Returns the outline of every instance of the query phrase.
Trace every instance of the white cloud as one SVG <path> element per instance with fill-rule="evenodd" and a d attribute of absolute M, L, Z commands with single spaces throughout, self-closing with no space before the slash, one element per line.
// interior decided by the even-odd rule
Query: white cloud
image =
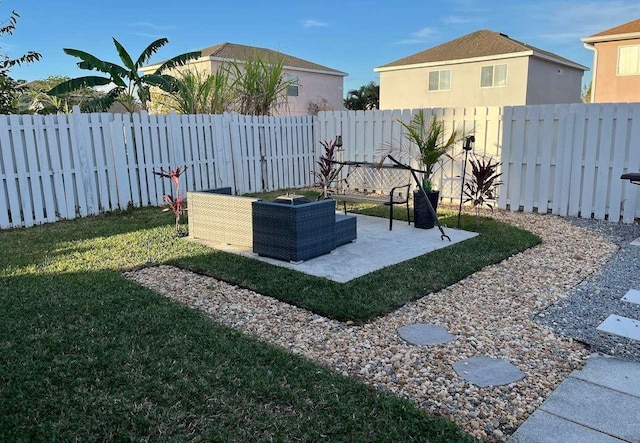
<path fill-rule="evenodd" d="M 307 28 L 314 27 L 329 27 L 328 23 L 320 21 L 310 19 L 302 21 L 302 26 Z"/>
<path fill-rule="evenodd" d="M 636 1 L 619 0 L 615 1 L 592 1 L 582 2 L 575 0 L 569 0 L 556 3 L 545 2 L 534 4 L 522 5 L 522 12 L 523 16 L 529 17 L 531 25 L 536 26 L 535 34 L 546 41 L 562 43 L 572 43 L 588 36 L 628 22 L 640 16 L 640 4 Z"/>
<path fill-rule="evenodd" d="M 436 28 L 430 27 L 425 27 L 411 34 L 410 38 L 397 41 L 395 44 L 415 44 L 424 43 L 434 39 L 438 36 L 440 32 Z"/>
<path fill-rule="evenodd" d="M 159 32 L 173 30 L 177 28 L 174 26 L 160 25 L 148 22 L 136 22 L 134 23 L 129 23 L 128 26 L 133 27 L 139 28 L 143 28 L 154 31 Z"/>
<path fill-rule="evenodd" d="M 472 18 L 461 16 L 448 16 L 443 19 L 443 22 L 448 25 L 465 24 L 474 22 L 476 20 Z"/>

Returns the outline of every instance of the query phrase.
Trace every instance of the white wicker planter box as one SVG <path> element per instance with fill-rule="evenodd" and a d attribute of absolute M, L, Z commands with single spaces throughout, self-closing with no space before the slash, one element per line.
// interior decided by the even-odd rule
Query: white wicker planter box
<path fill-rule="evenodd" d="M 262 199 L 203 192 L 187 192 L 189 234 L 190 238 L 210 241 L 251 248 L 253 247 L 252 208 L 252 202 Z"/>

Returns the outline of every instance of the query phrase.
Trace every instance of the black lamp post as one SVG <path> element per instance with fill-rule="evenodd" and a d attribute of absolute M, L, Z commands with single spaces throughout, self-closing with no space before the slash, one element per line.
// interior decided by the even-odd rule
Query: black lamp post
<path fill-rule="evenodd" d="M 475 143 L 475 139 L 474 134 L 466 137 L 463 145 L 463 149 L 465 153 L 465 158 L 463 168 L 462 181 L 460 197 L 458 217 L 457 220 L 457 228 L 460 229 L 461 213 L 463 201 L 464 187 L 466 175 L 466 168 L 469 150 L 470 151 L 473 149 L 472 144 Z"/>

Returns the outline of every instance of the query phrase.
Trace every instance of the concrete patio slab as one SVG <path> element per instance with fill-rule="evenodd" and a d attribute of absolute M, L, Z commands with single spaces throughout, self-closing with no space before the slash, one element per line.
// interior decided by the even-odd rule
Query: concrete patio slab
<path fill-rule="evenodd" d="M 629 318 L 616 315 L 609 315 L 597 328 L 598 331 L 604 332 L 635 340 L 640 340 L 640 321 Z"/>
<path fill-rule="evenodd" d="M 504 360 L 490 357 L 474 357 L 465 359 L 453 363 L 453 368 L 458 375 L 465 380 L 480 387 L 500 386 L 509 384 L 524 378 L 525 374 L 514 365 Z"/>
<path fill-rule="evenodd" d="M 344 283 L 372 272 L 454 244 L 477 236 L 477 233 L 448 228 L 444 228 L 451 241 L 441 240 L 439 230 L 435 228 L 426 230 L 416 228 L 400 220 L 394 221 L 392 232 L 388 228 L 388 219 L 357 214 L 357 241 L 339 247 L 331 253 L 296 264 L 256 255 L 250 249 L 209 242 L 198 242 L 228 252 L 238 254 L 279 266 L 339 282 Z"/>
<path fill-rule="evenodd" d="M 563 382 L 543 404 L 540 409 L 546 412 L 614 437 L 627 441 L 636 442 L 640 441 L 640 398 L 604 387 L 600 385 L 569 377 Z"/>
<path fill-rule="evenodd" d="M 602 433 L 576 423 L 574 423 L 539 409 L 532 414 L 527 420 L 511 437 L 509 441 L 513 443 L 548 443 L 552 442 L 575 443 L 619 443 L 625 441 Z"/>
<path fill-rule="evenodd" d="M 589 358 L 586 366 L 581 370 L 572 371 L 571 377 L 602 386 L 614 390 L 632 395 L 640 398 L 640 364 L 603 355 L 597 355 Z"/>
<path fill-rule="evenodd" d="M 406 341 L 412 344 L 420 346 L 424 346 L 447 343 L 455 339 L 455 336 L 449 333 L 444 327 L 435 324 L 417 323 L 404 326 L 397 329 L 399 335 Z"/>

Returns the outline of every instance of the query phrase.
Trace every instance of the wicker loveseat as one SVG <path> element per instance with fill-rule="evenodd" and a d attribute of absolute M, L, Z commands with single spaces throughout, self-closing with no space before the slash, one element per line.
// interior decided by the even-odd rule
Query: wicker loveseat
<path fill-rule="evenodd" d="M 217 190 L 187 193 L 189 233 L 190 238 L 222 243 L 244 247 L 253 247 L 252 211 L 252 203 L 261 199 L 256 198 L 237 196 L 232 196 L 230 188 L 222 188 Z"/>
<path fill-rule="evenodd" d="M 297 204 L 257 201 L 252 203 L 253 211 L 253 251 L 260 255 L 293 262 L 298 262 L 316 257 L 328 253 L 340 245 L 355 240 L 356 236 L 356 218 L 351 216 L 345 216 L 335 213 L 335 204 L 333 200 L 323 200 L 319 201 Z"/>

